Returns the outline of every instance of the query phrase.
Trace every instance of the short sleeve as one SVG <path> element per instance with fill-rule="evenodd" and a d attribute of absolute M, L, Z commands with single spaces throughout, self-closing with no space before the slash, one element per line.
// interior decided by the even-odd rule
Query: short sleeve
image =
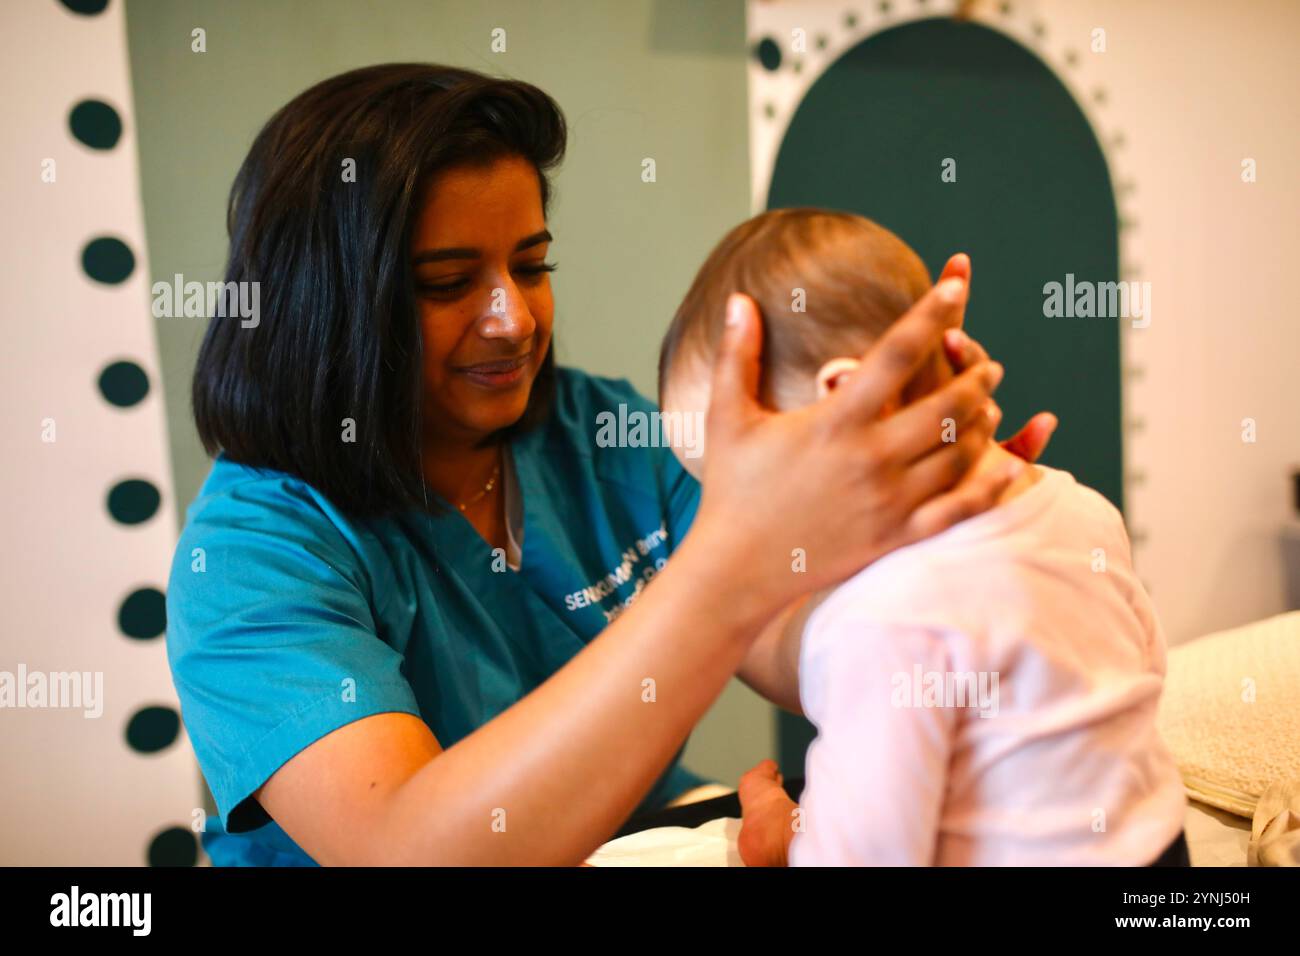
<path fill-rule="evenodd" d="M 356 550 L 303 484 L 284 478 L 245 482 L 204 497 L 193 505 L 173 562 L 167 596 L 167 654 L 188 735 L 228 832 L 241 832 L 261 826 L 270 820 L 251 795 L 284 763 L 318 739 L 358 719 L 384 712 L 419 713 L 414 694 L 403 675 L 403 657 L 380 638 L 369 595 L 369 581 Z"/>

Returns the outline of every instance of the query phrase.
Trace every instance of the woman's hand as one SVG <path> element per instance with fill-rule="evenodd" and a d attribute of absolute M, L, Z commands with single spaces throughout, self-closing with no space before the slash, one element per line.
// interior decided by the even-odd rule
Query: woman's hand
<path fill-rule="evenodd" d="M 834 584 L 892 550 L 930 536 L 990 507 L 1023 466 L 980 474 L 970 473 L 995 429 L 1000 413 L 990 398 L 1003 372 L 967 338 L 958 351 L 963 370 L 945 385 L 881 421 L 881 409 L 901 391 L 925 359 L 941 346 L 945 331 L 960 326 L 967 294 L 965 257 L 956 257 L 938 283 L 863 355 L 860 367 L 814 405 L 779 414 L 766 409 L 758 401 L 762 332 L 755 304 L 747 296 L 733 295 L 728 304 L 728 323 L 714 373 L 707 425 L 708 449 L 700 508 L 689 538 L 734 569 L 739 586 L 718 599 L 745 601 L 759 623 L 803 593 Z M 1027 440 L 1018 435 L 1030 454 L 1041 423 Z"/>

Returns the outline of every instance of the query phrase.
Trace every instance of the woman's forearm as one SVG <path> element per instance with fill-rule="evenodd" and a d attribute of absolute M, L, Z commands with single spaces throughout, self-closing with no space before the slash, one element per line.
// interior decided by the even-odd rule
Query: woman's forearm
<path fill-rule="evenodd" d="M 430 761 L 387 798 L 378 852 L 386 861 L 419 864 L 578 864 L 615 832 L 641 800 L 738 667 L 767 616 L 775 610 L 742 589 L 716 541 L 694 531 L 652 583 L 599 637 L 529 696 Z"/>

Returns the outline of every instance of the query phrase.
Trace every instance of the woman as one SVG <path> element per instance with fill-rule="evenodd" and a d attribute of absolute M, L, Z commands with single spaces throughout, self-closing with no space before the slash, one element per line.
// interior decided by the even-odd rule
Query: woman
<path fill-rule="evenodd" d="M 231 191 L 229 282 L 260 282 L 260 324 L 213 319 L 201 348 L 192 393 L 198 429 L 216 464 L 187 517 L 168 590 L 168 655 L 192 743 L 221 814 L 204 841 L 215 864 L 573 864 L 581 861 L 638 809 L 659 808 L 701 782 L 675 764 L 689 732 L 734 673 L 776 701 L 796 701 L 794 668 L 765 654 L 761 631 L 805 593 L 837 581 L 890 550 L 988 507 L 1010 476 L 963 481 L 975 450 L 997 424 L 989 396 L 1001 372 L 974 343 L 948 342 L 966 371 L 938 396 L 875 424 L 877 410 L 961 314 L 969 266 L 958 257 L 946 282 L 865 359 L 863 372 L 819 406 L 794 415 L 768 415 L 756 403 L 761 328 L 752 303 L 737 298 L 708 423 L 710 459 L 704 495 L 665 447 L 604 447 L 595 439 L 600 412 L 653 410 L 630 386 L 554 364 L 546 177 L 564 153 L 565 123 L 555 103 L 534 86 L 432 65 L 387 65 L 353 71 L 310 88 L 276 114 L 257 137 Z M 791 573 L 791 551 L 812 540 L 822 543 L 806 573 Z M 941 419 L 957 419 L 961 441 L 943 444 Z M 1047 431 L 1038 421 L 1027 446 L 1041 448 Z"/>

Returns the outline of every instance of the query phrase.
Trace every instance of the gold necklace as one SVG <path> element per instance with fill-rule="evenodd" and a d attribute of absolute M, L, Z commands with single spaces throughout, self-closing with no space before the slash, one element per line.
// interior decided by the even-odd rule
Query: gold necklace
<path fill-rule="evenodd" d="M 494 468 L 491 476 L 483 488 L 471 499 L 465 502 L 456 505 L 461 512 L 465 512 L 467 508 L 481 500 L 492 491 L 496 484 L 499 475 L 500 467 L 499 462 Z"/>

